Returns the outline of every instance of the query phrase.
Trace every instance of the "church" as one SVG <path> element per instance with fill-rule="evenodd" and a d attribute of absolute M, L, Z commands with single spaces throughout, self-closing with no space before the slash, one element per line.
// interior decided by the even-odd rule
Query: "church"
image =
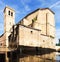
<path fill-rule="evenodd" d="M 23 18 L 16 24 L 15 23 L 15 10 L 7 6 L 6 6 L 4 10 L 4 32 L 0 37 L 0 46 L 1 48 L 6 47 L 9 49 L 19 48 L 17 47 L 22 46 L 36 47 L 49 48 L 54 49 L 55 47 L 55 20 L 54 16 L 55 14 L 51 9 L 47 8 L 39 8 L 30 13 Z"/>

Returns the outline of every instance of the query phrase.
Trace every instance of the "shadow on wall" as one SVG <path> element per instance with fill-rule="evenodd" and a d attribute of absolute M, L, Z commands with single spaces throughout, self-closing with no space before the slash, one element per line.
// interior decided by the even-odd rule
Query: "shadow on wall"
<path fill-rule="evenodd" d="M 5 59 L 5 54 L 0 53 L 0 62 L 6 62 Z"/>
<path fill-rule="evenodd" d="M 19 60 L 25 57 L 33 56 L 34 58 L 35 55 L 38 56 L 46 54 L 49 54 L 56 51 L 56 50 L 48 48 L 35 47 L 23 46 L 19 46 L 18 49 L 13 51 L 9 52 L 8 53 L 9 62 L 21 62 Z M 43 59 L 44 59 L 44 58 L 43 57 Z"/>
<path fill-rule="evenodd" d="M 20 53 L 20 58 L 23 57 L 31 55 L 40 55 L 49 54 L 53 52 L 56 52 L 56 50 L 48 48 L 36 47 L 31 47 L 27 46 L 29 47 L 25 46 L 19 46 L 18 50 L 17 48 L 18 53 Z"/>

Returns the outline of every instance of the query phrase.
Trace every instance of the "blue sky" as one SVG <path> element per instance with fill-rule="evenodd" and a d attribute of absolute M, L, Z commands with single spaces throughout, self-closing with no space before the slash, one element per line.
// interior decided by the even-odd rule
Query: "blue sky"
<path fill-rule="evenodd" d="M 49 8 L 53 11 L 55 12 L 55 19 L 56 23 L 55 21 L 56 27 L 56 42 L 58 42 L 58 40 L 60 37 L 60 0 L 0 0 L 0 36 L 4 31 L 4 18 L 3 11 L 6 5 L 12 7 L 14 10 L 15 8 L 16 14 L 15 21 L 16 23 L 20 21 L 24 16 L 38 8 L 44 8 L 48 7 Z"/>

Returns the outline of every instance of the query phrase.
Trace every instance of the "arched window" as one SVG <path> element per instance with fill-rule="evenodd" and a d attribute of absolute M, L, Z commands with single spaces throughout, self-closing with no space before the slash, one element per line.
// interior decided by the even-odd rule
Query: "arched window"
<path fill-rule="evenodd" d="M 13 12 L 11 12 L 11 16 L 13 16 Z"/>
<path fill-rule="evenodd" d="M 8 11 L 8 15 L 10 15 L 10 11 Z"/>

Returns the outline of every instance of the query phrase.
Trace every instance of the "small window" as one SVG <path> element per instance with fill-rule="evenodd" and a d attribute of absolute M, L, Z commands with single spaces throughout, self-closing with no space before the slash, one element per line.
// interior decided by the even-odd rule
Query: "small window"
<path fill-rule="evenodd" d="M 11 16 L 13 16 L 13 12 L 11 12 Z"/>
<path fill-rule="evenodd" d="M 2 42 L 1 45 L 2 47 Z"/>
<path fill-rule="evenodd" d="M 43 42 L 45 42 L 44 39 Z"/>
<path fill-rule="evenodd" d="M 10 15 L 10 11 L 8 11 L 8 15 Z"/>
<path fill-rule="evenodd" d="M 2 46 L 2 42 L 0 45 L 1 46 Z"/>
<path fill-rule="evenodd" d="M 33 32 L 34 31 L 31 31 L 31 35 Z"/>

